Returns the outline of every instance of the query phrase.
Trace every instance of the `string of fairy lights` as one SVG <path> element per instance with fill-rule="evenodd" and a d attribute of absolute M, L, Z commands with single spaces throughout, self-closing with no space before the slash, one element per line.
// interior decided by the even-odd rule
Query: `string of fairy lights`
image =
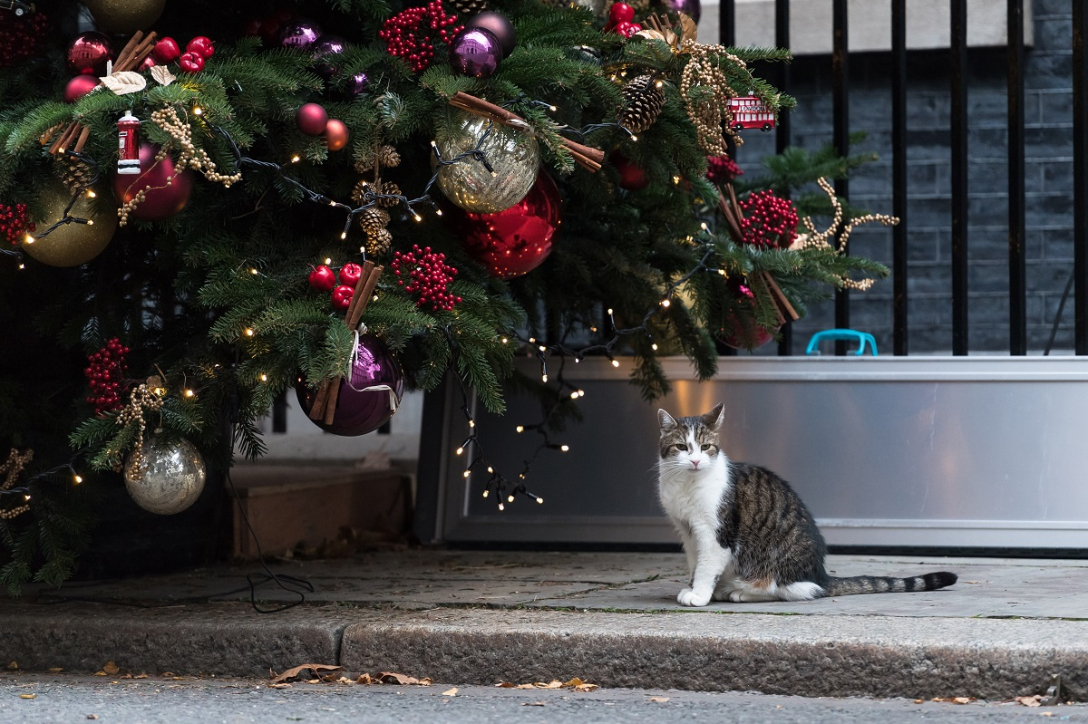
<path fill-rule="evenodd" d="M 524 461 L 516 482 L 512 482 L 489 462 L 483 451 L 470 405 L 471 396 L 466 380 L 454 374 L 460 385 L 462 400 L 461 411 L 471 432 L 454 452 L 458 457 L 470 451 L 468 464 L 463 474 L 467 480 L 476 468 L 485 469 L 489 476 L 483 491 L 484 498 L 494 494 L 500 512 L 519 495 L 543 504 L 542 497 L 528 490 L 525 483 L 538 456 L 545 450 L 569 452 L 568 444 L 555 442 L 549 432 L 549 422 L 564 404 L 584 397 L 585 391 L 570 384 L 562 377 L 567 358 L 580 362 L 586 355 L 602 353 L 618 368 L 613 352 L 621 340 L 631 335 L 644 334 L 650 337 L 649 322 L 660 308 L 669 306 L 669 299 L 676 288 L 701 271 L 709 269 L 708 260 L 713 252 L 712 245 L 703 256 L 698 265 L 669 286 L 661 303 L 648 310 L 637 327 L 617 328 L 612 308 L 607 310 L 613 333 L 608 340 L 576 349 L 561 341 L 542 344 L 536 338 L 512 331 L 509 336 L 532 348 L 540 361 L 542 382 L 548 383 L 547 357 L 549 353 L 560 355 L 561 363 L 557 378 L 556 399 L 538 423 L 517 426 L 517 432 L 535 431 L 541 438 L 536 448 Z M 362 198 L 365 203 L 356 206 L 338 201 L 310 188 L 289 173 L 289 169 L 303 160 L 298 154 L 292 155 L 287 165 L 248 157 L 224 128 L 208 122 L 206 126 L 226 142 L 234 158 L 234 171 L 247 167 L 271 171 L 307 201 L 341 210 L 346 216 L 340 239 L 345 240 L 355 218 L 384 200 L 393 199 L 418 223 L 423 220 L 416 207 L 426 205 L 441 217 L 442 211 L 431 194 L 439 176 L 438 169 L 471 159 L 483 165 L 492 176 L 496 173 L 483 148 L 496 122 L 490 120 L 473 148 L 445 159 L 436 143 L 430 142 L 436 168 L 420 196 L 414 198 L 367 189 Z M 33 243 L 68 223 L 93 224 L 95 220 L 72 215 L 71 211 L 81 196 L 95 197 L 92 187 L 101 177 L 100 167 L 94 159 L 82 153 L 64 150 L 66 156 L 85 165 L 92 171 L 88 180 L 75 189 L 61 219 L 33 235 L 26 234 L 26 243 Z M 620 123 L 592 123 L 579 129 L 566 126 L 556 126 L 556 130 L 583 138 L 604 129 L 620 130 L 635 142 L 638 138 Z M 27 485 L 0 491 L 0 495 L 22 494 L 29 498 L 29 483 L 68 470 L 76 484 L 84 481 L 76 470 L 74 461 L 37 475 L 27 481 Z M 527 104 L 554 112 L 556 107 L 545 102 L 521 97 L 502 105 Z M 0 249 L 6 255 L 23 257 L 20 251 Z M 446 333 L 454 350 L 456 345 L 452 331 L 447 328 Z M 194 107 L 194 116 L 203 118 L 202 108 Z M 246 334 L 251 337 L 255 332 L 247 328 Z M 359 247 L 365 261 L 365 247 Z M 187 397 L 195 393 L 186 390 Z"/>

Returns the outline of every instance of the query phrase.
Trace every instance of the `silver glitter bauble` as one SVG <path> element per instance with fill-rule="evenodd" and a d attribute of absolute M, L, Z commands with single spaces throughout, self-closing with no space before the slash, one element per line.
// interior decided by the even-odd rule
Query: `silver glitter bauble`
<path fill-rule="evenodd" d="M 124 468 L 124 480 L 129 494 L 140 507 L 152 513 L 167 515 L 178 513 L 190 507 L 199 497 L 205 485 L 206 467 L 202 456 L 195 446 L 186 440 L 168 441 L 153 437 L 143 445 L 143 463 L 140 470 L 136 470 L 135 457 L 130 457 Z"/>
<path fill-rule="evenodd" d="M 479 149 L 485 156 L 494 173 L 475 157 L 465 157 L 456 163 L 439 167 L 437 182 L 444 195 L 458 206 L 468 211 L 482 213 L 496 213 L 511 207 L 525 197 L 535 182 L 540 164 L 539 144 L 531 132 L 494 124 Z M 474 150 L 489 127 L 491 121 L 465 111 L 455 110 L 445 133 L 436 138 L 436 144 L 444 160 L 449 160 L 463 153 Z"/>

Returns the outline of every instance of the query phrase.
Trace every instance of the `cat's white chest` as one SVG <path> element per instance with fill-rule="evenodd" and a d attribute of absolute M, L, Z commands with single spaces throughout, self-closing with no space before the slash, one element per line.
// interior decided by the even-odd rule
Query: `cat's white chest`
<path fill-rule="evenodd" d="M 716 464 L 706 470 L 696 471 L 663 472 L 659 480 L 659 497 L 666 514 L 682 531 L 689 530 L 699 538 L 699 533 L 716 535 L 719 525 L 719 508 L 729 482 L 727 468 L 724 464 Z"/>

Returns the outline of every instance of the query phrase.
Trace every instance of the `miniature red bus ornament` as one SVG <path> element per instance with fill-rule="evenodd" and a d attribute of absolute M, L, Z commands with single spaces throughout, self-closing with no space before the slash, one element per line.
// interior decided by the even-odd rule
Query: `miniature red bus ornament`
<path fill-rule="evenodd" d="M 735 130 L 758 128 L 764 131 L 769 131 L 775 128 L 775 117 L 761 98 L 754 96 L 742 96 L 729 99 L 729 108 L 733 118 L 731 127 Z"/>

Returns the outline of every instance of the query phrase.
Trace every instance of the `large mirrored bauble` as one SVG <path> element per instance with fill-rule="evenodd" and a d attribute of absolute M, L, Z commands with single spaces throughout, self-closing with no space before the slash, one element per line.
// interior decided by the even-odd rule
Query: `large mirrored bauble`
<path fill-rule="evenodd" d="M 462 153 L 474 150 L 490 126 L 490 132 L 478 149 L 484 154 L 494 173 L 475 157 L 465 157 L 456 163 L 439 167 L 437 182 L 443 193 L 455 204 L 468 211 L 483 213 L 496 213 L 511 207 L 526 195 L 535 182 L 540 164 L 539 146 L 535 137 L 528 132 L 495 124 L 484 118 L 461 110 L 453 110 L 449 126 L 436 139 L 436 144 L 444 160 L 450 160 Z"/>
<path fill-rule="evenodd" d="M 401 367 L 384 342 L 376 337 L 365 335 L 360 338 L 358 353 L 354 362 L 350 382 L 341 379 L 334 418 L 331 425 L 325 425 L 322 420 L 311 420 L 328 433 L 344 436 L 359 436 L 376 430 L 392 417 L 403 396 L 404 387 Z M 308 387 L 304 379 L 296 380 L 296 393 L 301 409 L 308 415 L 317 395 L 317 390 Z M 390 389 L 367 389 L 376 387 L 387 387 Z"/>
<path fill-rule="evenodd" d="M 69 267 L 83 264 L 91 260 L 103 251 L 113 238 L 118 224 L 116 209 L 104 200 L 110 196 L 104 189 L 98 187 L 95 200 L 82 193 L 69 212 L 72 217 L 92 221 L 93 223 L 71 223 L 59 226 L 47 235 L 36 239 L 31 243 L 23 243 L 20 249 L 36 260 L 55 267 Z M 39 205 L 43 212 L 42 217 L 35 219 L 36 228 L 40 231 L 46 229 L 62 219 L 66 208 L 74 196 L 60 180 L 56 178 L 39 195 Z"/>
<path fill-rule="evenodd" d="M 482 28 L 466 28 L 459 32 L 450 44 L 449 51 L 451 65 L 458 74 L 480 78 L 488 78 L 494 74 L 502 55 L 502 50 L 498 40 L 489 30 Z"/>
<path fill-rule="evenodd" d="M 206 468 L 204 460 L 197 448 L 187 440 L 165 440 L 157 437 L 153 437 L 143 445 L 143 464 L 138 471 L 131 456 L 125 466 L 124 478 L 127 491 L 140 507 L 150 512 L 163 515 L 177 514 L 190 507 L 199 497 L 204 487 L 206 478 Z"/>
<path fill-rule="evenodd" d="M 286 48 L 303 49 L 310 48 L 319 38 L 322 34 L 321 28 L 311 21 L 304 19 L 295 19 L 283 25 L 279 33 L 280 46 Z"/>
<path fill-rule="evenodd" d="M 165 6 L 165 0 L 84 0 L 84 4 L 94 17 L 95 24 L 99 29 L 109 33 L 130 34 L 138 30 L 148 30 L 162 14 Z"/>

